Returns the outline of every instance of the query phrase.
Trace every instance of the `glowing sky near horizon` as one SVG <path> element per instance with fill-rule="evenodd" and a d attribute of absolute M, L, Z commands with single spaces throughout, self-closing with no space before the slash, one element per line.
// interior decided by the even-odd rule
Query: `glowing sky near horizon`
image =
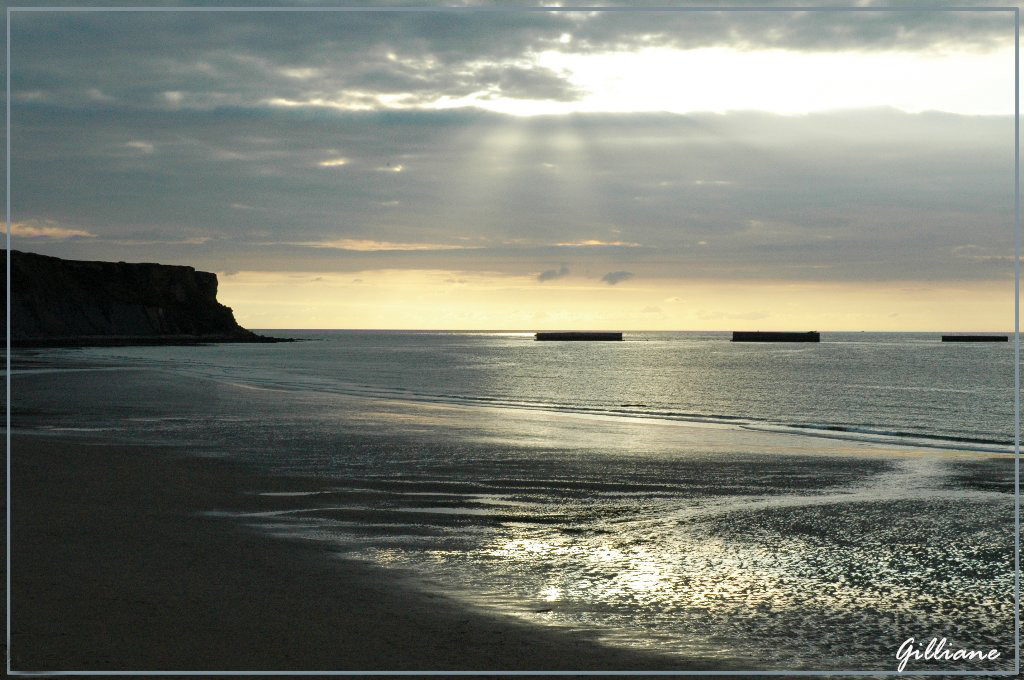
<path fill-rule="evenodd" d="M 337 328 L 337 319 L 345 319 L 347 329 L 587 330 L 610 328 L 634 330 L 751 330 L 810 329 L 837 331 L 899 331 L 911 328 L 921 331 L 1007 331 L 1012 324 L 1012 281 L 918 285 L 766 281 L 728 282 L 680 280 L 646 281 L 631 287 L 618 285 L 612 289 L 593 279 L 569 277 L 556 286 L 540 288 L 532 277 L 492 276 L 437 270 L 377 270 L 352 274 L 240 272 L 221 277 L 220 299 L 235 309 L 239 322 L 249 328 Z"/>

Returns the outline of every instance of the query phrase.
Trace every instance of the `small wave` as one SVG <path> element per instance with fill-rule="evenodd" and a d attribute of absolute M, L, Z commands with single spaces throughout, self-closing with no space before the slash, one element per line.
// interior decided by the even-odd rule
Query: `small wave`
<path fill-rule="evenodd" d="M 327 381 L 310 376 L 227 376 L 220 372 L 214 373 L 189 366 L 182 371 L 239 387 L 293 391 L 310 391 L 362 398 L 385 399 L 463 406 L 494 407 L 607 417 L 646 419 L 734 427 L 791 434 L 930 448 L 970 450 L 989 453 L 1012 453 L 1013 440 L 979 436 L 957 436 L 938 433 L 889 428 L 881 424 L 852 425 L 833 423 L 807 423 L 774 421 L 756 417 L 717 413 L 704 413 L 657 407 L 640 402 L 627 402 L 616 406 L 597 404 L 573 404 L 539 400 L 525 400 L 502 396 L 423 392 L 401 387 Z"/>
<path fill-rule="evenodd" d="M 981 453 L 1013 454 L 1013 441 L 994 440 L 958 437 L 901 431 L 862 428 L 833 425 L 785 424 L 760 423 L 743 425 L 743 429 L 817 437 L 850 441 L 946 450 L 965 451 Z"/>
<path fill-rule="evenodd" d="M 788 423 L 784 426 L 802 429 L 810 429 L 894 437 L 935 440 L 947 442 L 1005 446 L 1010 446 L 1014 444 L 1013 440 L 1005 440 L 982 438 L 965 437 L 897 430 L 870 429 L 864 427 L 824 424 Z"/>

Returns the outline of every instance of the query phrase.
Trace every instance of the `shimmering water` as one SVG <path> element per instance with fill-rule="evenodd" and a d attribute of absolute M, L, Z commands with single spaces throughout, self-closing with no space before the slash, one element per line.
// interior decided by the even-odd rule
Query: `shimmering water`
<path fill-rule="evenodd" d="M 1012 345 L 941 345 L 936 336 L 841 334 L 812 346 L 730 344 L 722 334 L 636 334 L 623 343 L 547 344 L 519 334 L 347 333 L 307 334 L 314 341 L 296 344 L 191 348 L 120 348 L 42 353 L 23 363 L 28 369 L 49 364 L 129 368 L 59 373 L 60 390 L 43 380 L 16 388 L 12 405 L 23 427 L 187 445 L 199 453 L 240 458 L 274 473 L 309 480 L 288 492 L 252 489 L 260 509 L 238 518 L 263 530 L 320 542 L 347 556 L 372 561 L 467 603 L 548 625 L 585 629 L 610 644 L 649 647 L 668 654 L 708 656 L 771 668 L 892 670 L 896 648 L 907 638 L 945 637 L 960 647 L 1002 650 L 1001 664 L 1012 659 L 1013 605 L 1012 456 Z"/>
<path fill-rule="evenodd" d="M 825 333 L 820 344 L 730 343 L 728 333 L 627 333 L 625 342 L 536 343 L 530 333 L 466 333 L 332 331 L 277 333 L 310 340 L 300 344 L 193 348 L 186 354 L 174 348 L 150 347 L 84 350 L 85 354 L 169 363 L 175 369 L 262 385 L 423 400 L 731 423 L 891 441 L 911 437 L 937 444 L 947 441 L 1005 452 L 1013 439 L 1013 343 L 940 343 L 940 334 Z"/>

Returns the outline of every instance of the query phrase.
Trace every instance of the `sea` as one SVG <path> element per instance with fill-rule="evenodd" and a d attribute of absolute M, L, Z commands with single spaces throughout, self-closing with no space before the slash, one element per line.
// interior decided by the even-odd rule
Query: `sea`
<path fill-rule="evenodd" d="M 526 332 L 274 331 L 261 333 L 298 339 L 295 343 L 25 350 L 15 356 L 15 373 L 62 371 L 91 397 L 82 400 L 55 393 L 11 394 L 16 427 L 46 433 L 176 445 L 204 455 L 238 460 L 274 475 L 304 480 L 296 490 L 251 489 L 260 511 L 222 514 L 266 533 L 323 544 L 333 555 L 364 561 L 470 607 L 535 623 L 584 631 L 605 643 L 768 670 L 895 670 L 897 649 L 908 639 L 945 638 L 953 648 L 1000 650 L 998 661 L 916 662 L 916 668 L 991 670 L 1011 667 L 1014 654 L 1014 345 L 1010 343 L 942 343 L 938 333 L 823 333 L 821 343 L 732 343 L 728 332 L 627 332 L 623 342 L 538 342 Z"/>

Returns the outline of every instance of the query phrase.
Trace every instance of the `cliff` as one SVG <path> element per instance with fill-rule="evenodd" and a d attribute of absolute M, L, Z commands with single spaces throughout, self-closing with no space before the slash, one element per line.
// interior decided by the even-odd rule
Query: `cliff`
<path fill-rule="evenodd" d="M 155 264 L 66 260 L 27 252 L 11 251 L 11 336 L 13 345 L 190 344 L 200 342 L 268 342 L 277 340 L 256 335 L 238 325 L 231 309 L 216 301 L 217 283 L 216 274 L 197 271 L 192 267 Z M 0 280 L 0 286 L 6 300 L 6 281 Z"/>

